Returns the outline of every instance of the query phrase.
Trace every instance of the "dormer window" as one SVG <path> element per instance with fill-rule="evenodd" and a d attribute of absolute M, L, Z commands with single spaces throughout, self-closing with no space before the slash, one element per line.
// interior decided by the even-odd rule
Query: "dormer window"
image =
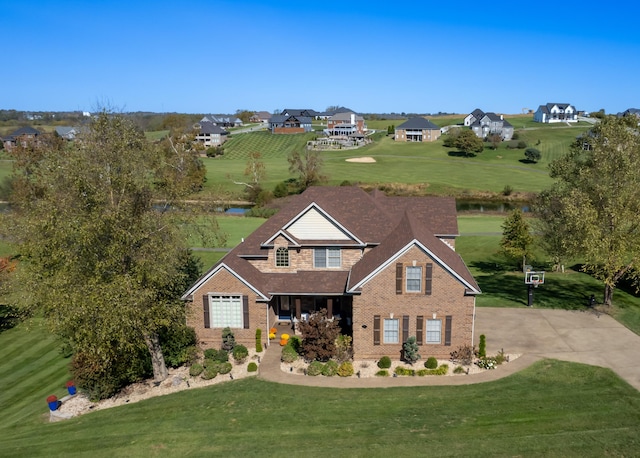
<path fill-rule="evenodd" d="M 276 249 L 275 257 L 276 267 L 289 267 L 289 252 L 288 248 L 284 247 L 280 247 Z"/>

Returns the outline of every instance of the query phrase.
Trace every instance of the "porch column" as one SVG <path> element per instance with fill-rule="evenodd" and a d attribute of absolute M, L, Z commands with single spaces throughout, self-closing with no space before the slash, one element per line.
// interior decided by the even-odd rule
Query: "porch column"
<path fill-rule="evenodd" d="M 333 316 L 333 309 L 332 311 L 333 305 L 333 298 L 329 298 L 331 297 L 327 298 L 327 314 L 328 318 L 332 318 Z"/>
<path fill-rule="evenodd" d="M 295 318 L 299 321 L 301 318 L 301 299 L 300 297 L 296 297 L 295 300 Z"/>

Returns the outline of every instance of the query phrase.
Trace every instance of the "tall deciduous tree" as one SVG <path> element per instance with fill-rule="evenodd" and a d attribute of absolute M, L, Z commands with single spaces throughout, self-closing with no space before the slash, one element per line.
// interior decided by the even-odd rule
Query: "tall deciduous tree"
<path fill-rule="evenodd" d="M 484 147 L 483 140 L 477 137 L 473 131 L 466 129 L 462 129 L 458 134 L 454 142 L 454 146 L 460 151 L 466 153 L 467 155 L 471 155 L 474 153 L 479 153 L 483 151 Z"/>
<path fill-rule="evenodd" d="M 123 360 L 145 348 L 150 355 L 155 379 L 159 382 L 168 376 L 159 338 L 160 330 L 185 317 L 178 294 L 190 280 L 184 267 L 191 261 L 184 235 L 174 223 L 175 212 L 158 211 L 156 206 L 167 198 L 177 198 L 186 188 L 179 184 L 188 174 L 181 170 L 182 154 L 160 154 L 146 141 L 143 133 L 124 117 L 102 113 L 92 122 L 89 133 L 75 144 L 58 148 L 44 147 L 18 157 L 11 199 L 14 225 L 10 231 L 16 242 L 20 260 L 19 277 L 22 304 L 42 310 L 52 330 L 70 343 L 76 354 L 75 367 L 84 360 L 99 368 L 122 367 Z M 180 172 L 167 174 L 168 169 Z M 157 187 L 159 180 L 166 186 Z"/>
<path fill-rule="evenodd" d="M 301 191 L 316 184 L 326 181 L 327 177 L 321 174 L 323 161 L 319 152 L 305 148 L 302 152 L 294 151 L 288 156 L 289 167 L 289 171 L 297 175 Z"/>
<path fill-rule="evenodd" d="M 531 250 L 533 242 L 533 238 L 530 233 L 530 229 L 529 224 L 524 220 L 522 210 L 518 208 L 513 210 L 507 217 L 502 225 L 503 231 L 503 236 L 500 243 L 502 253 L 510 260 L 516 262 L 521 263 L 523 270 L 526 263 L 527 258 L 531 258 Z"/>
<path fill-rule="evenodd" d="M 575 142 L 569 153 L 551 164 L 551 177 L 555 179 L 553 187 L 541 193 L 538 204 L 542 235 L 555 240 L 556 255 L 571 256 L 584 260 L 584 269 L 592 273 L 604 282 L 604 303 L 610 306 L 615 286 L 624 275 L 637 279 L 640 266 L 640 176 L 640 136 L 638 131 L 629 127 L 624 120 L 608 117 L 594 126 L 590 134 Z"/>

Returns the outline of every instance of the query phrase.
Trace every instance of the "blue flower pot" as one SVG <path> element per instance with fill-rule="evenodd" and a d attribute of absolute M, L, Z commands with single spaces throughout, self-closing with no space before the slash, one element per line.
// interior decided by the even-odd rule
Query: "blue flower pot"
<path fill-rule="evenodd" d="M 49 408 L 52 412 L 53 411 L 57 410 L 59 405 L 58 400 L 47 403 L 49 404 Z"/>
<path fill-rule="evenodd" d="M 69 395 L 75 395 L 76 393 L 76 387 L 74 386 L 70 386 L 68 387 L 67 387 Z"/>

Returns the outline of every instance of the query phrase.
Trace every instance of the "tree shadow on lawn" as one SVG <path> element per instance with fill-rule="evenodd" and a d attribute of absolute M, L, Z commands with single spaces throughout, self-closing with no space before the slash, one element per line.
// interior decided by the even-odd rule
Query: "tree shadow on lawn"
<path fill-rule="evenodd" d="M 451 157 L 460 157 L 469 158 L 476 157 L 476 154 L 474 153 L 468 153 L 460 151 L 450 151 L 446 154 Z"/>
<path fill-rule="evenodd" d="M 539 161 L 535 161 L 528 159 L 519 159 L 519 162 L 523 164 L 537 164 L 538 162 Z"/>

